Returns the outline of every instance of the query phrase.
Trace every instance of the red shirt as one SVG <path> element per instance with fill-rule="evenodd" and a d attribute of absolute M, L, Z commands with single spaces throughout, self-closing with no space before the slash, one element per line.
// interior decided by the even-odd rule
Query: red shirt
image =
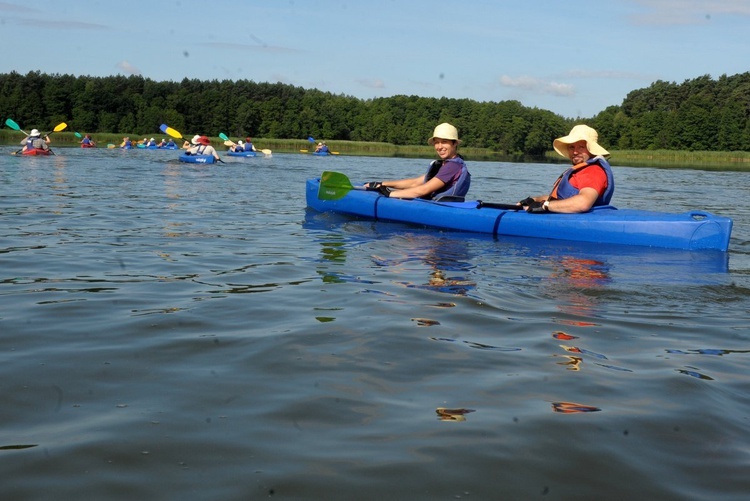
<path fill-rule="evenodd" d="M 588 187 L 595 189 L 601 197 L 608 185 L 607 176 L 604 169 L 598 167 L 598 166 L 593 165 L 590 167 L 575 170 L 571 175 L 569 179 L 571 185 L 578 189 L 579 191 L 583 188 Z"/>

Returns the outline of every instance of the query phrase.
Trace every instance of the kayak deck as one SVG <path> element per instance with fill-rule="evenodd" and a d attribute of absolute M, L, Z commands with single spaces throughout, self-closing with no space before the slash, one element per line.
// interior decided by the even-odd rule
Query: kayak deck
<path fill-rule="evenodd" d="M 179 156 L 180 162 L 190 163 L 205 164 L 211 164 L 215 163 L 215 159 L 213 155 L 191 155 L 183 154 Z"/>
<path fill-rule="evenodd" d="M 307 180 L 306 191 L 307 206 L 322 212 L 334 212 L 369 218 L 422 225 L 453 230 L 512 236 L 567 240 L 598 243 L 647 246 L 691 250 L 709 249 L 727 251 L 732 227 L 732 220 L 703 211 L 695 211 L 679 214 L 640 210 L 620 209 L 610 206 L 598 207 L 589 212 L 577 214 L 558 214 L 554 213 L 534 214 L 520 211 L 481 207 L 479 201 L 455 202 L 437 202 L 419 199 L 392 199 L 381 195 L 377 192 L 354 189 L 338 200 L 319 200 L 320 178 Z"/>

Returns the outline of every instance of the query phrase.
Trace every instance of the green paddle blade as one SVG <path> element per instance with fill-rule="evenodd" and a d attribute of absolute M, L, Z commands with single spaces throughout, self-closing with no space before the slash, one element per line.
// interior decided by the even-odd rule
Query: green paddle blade
<path fill-rule="evenodd" d="M 227 135 L 222 132 L 222 133 L 219 134 L 220 139 L 224 140 L 225 141 L 229 141 L 229 139 Z"/>
<path fill-rule="evenodd" d="M 320 184 L 317 196 L 321 200 L 338 200 L 342 198 L 354 188 L 347 176 L 341 173 L 330 171 L 324 171 L 321 176 Z"/>
<path fill-rule="evenodd" d="M 82 138 L 83 136 L 78 132 L 74 132 L 74 135 L 78 138 Z"/>
<path fill-rule="evenodd" d="M 8 118 L 5 122 L 5 125 L 14 130 L 19 131 L 21 130 L 20 126 L 14 121 L 12 119 Z"/>

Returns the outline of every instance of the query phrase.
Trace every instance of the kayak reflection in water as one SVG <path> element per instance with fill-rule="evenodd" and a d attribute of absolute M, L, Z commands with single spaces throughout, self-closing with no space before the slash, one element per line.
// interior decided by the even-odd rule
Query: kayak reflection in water
<path fill-rule="evenodd" d="M 575 213 L 586 212 L 595 206 L 608 205 L 614 192 L 614 177 L 607 159 L 609 152 L 598 144 L 598 133 L 591 127 L 584 125 L 575 125 L 568 135 L 554 140 L 553 147 L 560 155 L 569 159 L 573 165 L 556 180 L 550 194 L 528 197 L 518 203 L 528 212 L 535 213 L 555 212 L 560 213 Z"/>
<path fill-rule="evenodd" d="M 379 266 L 397 267 L 410 262 L 415 262 L 429 266 L 427 282 L 419 284 L 408 282 L 400 283 L 408 288 L 436 290 L 444 293 L 465 296 L 477 287 L 476 281 L 470 280 L 464 275 L 472 269 L 470 257 L 467 247 L 463 241 L 446 238 L 439 238 L 429 235 L 409 235 L 392 241 L 394 246 L 407 245 L 404 250 L 405 256 L 388 259 L 380 257 L 375 258 Z"/>

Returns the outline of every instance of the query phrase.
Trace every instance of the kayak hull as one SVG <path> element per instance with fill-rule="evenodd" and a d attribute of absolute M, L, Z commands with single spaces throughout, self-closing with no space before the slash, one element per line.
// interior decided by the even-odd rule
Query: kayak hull
<path fill-rule="evenodd" d="M 34 148 L 35 149 L 28 149 L 22 152 L 22 155 L 27 156 L 47 156 L 52 154 L 52 151 L 48 149 L 47 150 Z"/>
<path fill-rule="evenodd" d="M 179 156 L 180 162 L 200 164 L 211 164 L 215 163 L 215 159 L 213 155 L 189 155 L 183 154 Z"/>
<path fill-rule="evenodd" d="M 732 227 L 732 220 L 702 211 L 692 211 L 680 214 L 615 208 L 611 206 L 598 207 L 586 213 L 576 214 L 531 214 L 524 211 L 506 210 L 485 207 L 479 208 L 479 201 L 451 203 L 416 199 L 412 200 L 392 199 L 381 195 L 377 192 L 353 189 L 339 200 L 319 200 L 318 195 L 320 178 L 307 180 L 306 191 L 307 206 L 322 212 L 333 212 L 375 219 L 400 222 L 454 230 L 491 234 L 497 236 L 514 236 L 578 241 L 607 244 L 634 245 L 691 250 L 705 249 L 727 251 Z"/>
<path fill-rule="evenodd" d="M 226 152 L 227 156 L 236 157 L 255 157 L 257 156 L 257 152 L 253 151 L 246 151 L 240 152 L 228 151 L 230 152 Z"/>

